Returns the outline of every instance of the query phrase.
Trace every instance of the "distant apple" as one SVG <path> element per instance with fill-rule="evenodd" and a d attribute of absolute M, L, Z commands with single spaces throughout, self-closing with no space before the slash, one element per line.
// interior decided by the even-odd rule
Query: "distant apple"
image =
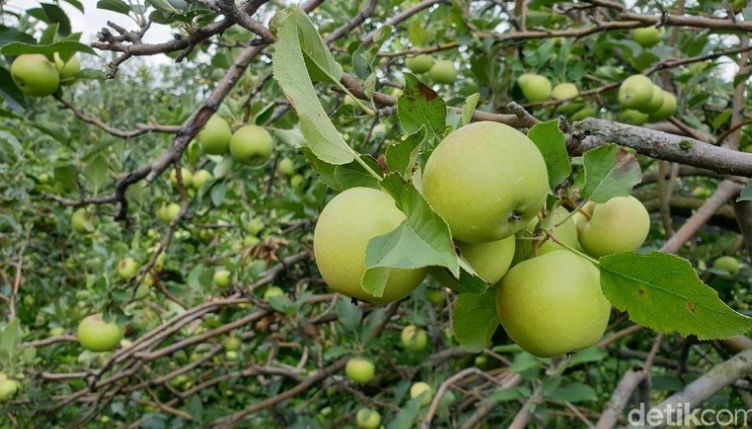
<path fill-rule="evenodd" d="M 431 386 L 424 382 L 417 382 L 411 385 L 409 392 L 411 399 L 416 398 L 420 396 L 422 398 L 420 402 L 421 406 L 425 406 L 431 403 L 433 396 L 433 392 Z"/>
<path fill-rule="evenodd" d="M 118 262 L 117 267 L 117 271 L 119 275 L 122 279 L 127 279 L 134 276 L 138 273 L 140 266 L 136 261 L 129 257 L 125 257 Z"/>
<path fill-rule="evenodd" d="M 101 314 L 96 314 L 85 317 L 80 323 L 77 330 L 77 336 L 80 343 L 85 349 L 95 352 L 103 352 L 112 350 L 116 348 L 123 337 L 124 331 L 115 321 L 108 322 L 103 319 Z"/>
<path fill-rule="evenodd" d="M 375 366 L 371 361 L 363 358 L 351 358 L 346 362 L 345 373 L 349 379 L 359 384 L 366 384 L 373 380 L 375 373 Z"/>

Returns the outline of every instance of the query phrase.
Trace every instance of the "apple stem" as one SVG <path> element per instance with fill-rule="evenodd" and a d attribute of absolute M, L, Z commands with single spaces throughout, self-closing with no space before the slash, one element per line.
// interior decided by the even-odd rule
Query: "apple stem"
<path fill-rule="evenodd" d="M 586 213 L 580 210 L 583 208 L 587 201 L 583 201 L 562 220 L 554 225 L 555 228 L 559 227 L 565 223 L 574 216 L 574 214 L 578 213 L 578 212 L 582 214 L 590 220 L 590 216 Z"/>
<path fill-rule="evenodd" d="M 553 241 L 559 245 L 572 252 L 588 260 L 595 265 L 599 267 L 599 261 L 584 253 L 580 251 L 557 239 L 553 232 L 549 230 L 544 230 L 547 236 Z"/>

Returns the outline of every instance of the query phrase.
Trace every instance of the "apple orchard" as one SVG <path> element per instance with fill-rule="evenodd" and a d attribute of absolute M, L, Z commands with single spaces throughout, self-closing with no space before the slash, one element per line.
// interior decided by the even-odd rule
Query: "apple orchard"
<path fill-rule="evenodd" d="M 277 2 L 262 0 L 33 0 L 0 2 L 0 412 L 0 428 L 424 428 L 626 427 L 635 409 L 655 411 L 667 422 L 676 409 L 752 410 L 752 268 L 752 105 L 750 71 L 752 8 L 746 1 L 495 0 L 316 0 Z M 108 16 L 97 33 L 81 33 L 83 17 Z"/>

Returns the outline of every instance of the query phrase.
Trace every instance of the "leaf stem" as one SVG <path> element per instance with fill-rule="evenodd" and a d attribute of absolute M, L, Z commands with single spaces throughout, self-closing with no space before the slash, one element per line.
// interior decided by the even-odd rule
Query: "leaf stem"
<path fill-rule="evenodd" d="M 558 239 L 556 237 L 552 232 L 548 230 L 544 230 L 544 233 L 553 241 L 559 245 L 572 252 L 586 259 L 595 265 L 599 267 L 599 261 L 584 253 L 564 243 Z"/>
<path fill-rule="evenodd" d="M 355 161 L 365 169 L 366 171 L 380 182 L 383 178 L 382 176 L 381 176 L 375 171 L 363 160 L 358 152 L 351 148 L 350 149 L 354 156 Z"/>
<path fill-rule="evenodd" d="M 581 211 L 584 206 L 587 202 L 586 200 L 581 203 L 573 210 L 562 220 L 554 225 L 554 227 L 558 227 L 562 225 L 572 218 L 575 214 L 579 212 L 581 213 L 589 219 L 590 217 L 585 213 Z"/>
<path fill-rule="evenodd" d="M 367 106 L 363 104 L 361 100 L 350 92 L 341 82 L 336 82 L 337 86 L 353 99 L 355 102 L 367 115 L 372 116 L 376 115 L 376 112 Z"/>

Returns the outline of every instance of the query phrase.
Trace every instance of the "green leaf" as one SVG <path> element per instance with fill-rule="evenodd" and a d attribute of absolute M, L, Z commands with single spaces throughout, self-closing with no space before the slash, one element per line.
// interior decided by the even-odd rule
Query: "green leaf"
<path fill-rule="evenodd" d="M 738 202 L 747 201 L 752 201 L 752 183 L 750 183 L 740 194 L 736 201 Z"/>
<path fill-rule="evenodd" d="M 22 333 L 20 322 L 17 318 L 13 318 L 3 329 L 0 330 L 0 367 L 7 368 L 11 371 L 14 365 L 15 358 L 14 357 L 19 345 L 21 341 Z"/>
<path fill-rule="evenodd" d="M 408 269 L 432 266 L 447 267 L 455 276 L 459 276 L 459 264 L 447 223 L 432 210 L 422 196 L 412 184 L 404 183 L 398 175 L 393 173 L 387 176 L 382 182 L 383 188 L 392 195 L 397 205 L 406 214 L 406 220 L 391 232 L 374 238 L 370 241 L 366 250 L 366 269 L 361 287 L 372 295 L 378 297 L 382 296 L 388 274 L 385 268 L 401 268 Z"/>
<path fill-rule="evenodd" d="M 585 401 L 593 401 L 597 399 L 597 395 L 594 389 L 591 387 L 582 383 L 576 382 L 565 386 L 560 386 L 548 395 L 548 399 L 556 401 L 573 403 Z"/>
<path fill-rule="evenodd" d="M 0 25 L 0 46 L 10 42 L 16 41 L 34 44 L 36 40 L 31 36 L 18 30 L 17 28 Z"/>
<path fill-rule="evenodd" d="M 278 31 L 278 38 L 273 56 L 273 73 L 276 80 L 300 118 L 300 127 L 308 146 L 317 157 L 326 163 L 342 165 L 351 162 L 355 159 L 356 154 L 347 144 L 331 122 L 319 100 L 311 79 L 307 72 L 305 61 L 299 40 L 297 20 L 294 15 L 284 17 Z M 299 9 L 296 13 L 303 13 Z"/>
<path fill-rule="evenodd" d="M 99 155 L 93 158 L 92 160 L 87 163 L 84 169 L 84 176 L 89 187 L 96 194 L 103 184 L 104 184 L 108 177 L 109 163 L 106 157 Z"/>
<path fill-rule="evenodd" d="M 639 163 L 631 153 L 615 144 L 608 144 L 587 151 L 583 157 L 585 176 L 585 181 L 582 191 L 583 198 L 596 203 L 604 203 L 614 197 L 630 195 L 634 186 L 639 183 L 642 179 Z"/>
<path fill-rule="evenodd" d="M 119 13 L 127 15 L 131 12 L 131 8 L 128 4 L 121 0 L 99 0 L 97 3 L 97 8 L 99 9 L 108 10 Z"/>
<path fill-rule="evenodd" d="M 62 58 L 69 58 L 77 52 L 82 52 L 94 55 L 98 54 L 89 46 L 79 42 L 73 41 L 62 41 L 56 43 L 41 45 L 32 44 L 20 42 L 15 42 L 9 43 L 0 48 L 0 54 L 14 56 L 22 54 L 42 54 L 51 57 L 55 52 L 59 53 Z"/>
<path fill-rule="evenodd" d="M 390 422 L 387 426 L 388 429 L 411 429 L 421 409 L 421 405 L 422 397 L 416 397 L 416 398 L 409 400 L 405 406 L 400 409 L 393 421 Z"/>
<path fill-rule="evenodd" d="M 702 340 L 728 338 L 752 330 L 752 319 L 736 312 L 719 299 L 717 292 L 702 282 L 688 261 L 680 257 L 659 252 L 652 252 L 647 254 L 625 253 L 602 257 L 600 261 L 601 285 L 605 295 L 618 310 L 628 312 L 631 321 L 663 333 L 676 332 L 684 336 L 695 335 Z"/>
<path fill-rule="evenodd" d="M 56 24 L 58 25 L 57 29 L 60 35 L 67 36 L 71 31 L 71 26 L 70 21 L 66 14 L 58 5 L 46 3 L 40 3 L 47 17 L 50 24 Z"/>
<path fill-rule="evenodd" d="M 530 397 L 531 393 L 530 389 L 526 386 L 516 386 L 518 387 L 504 389 L 500 389 L 496 391 L 487 397 L 486 400 L 490 402 L 495 403 L 507 402 L 513 400 L 524 399 Z"/>
<path fill-rule="evenodd" d="M 443 137 L 446 121 L 446 107 L 444 101 L 428 86 L 418 80 L 413 74 L 405 73 L 405 83 L 404 93 L 397 100 L 397 113 L 400 124 L 407 134 L 412 134 L 425 127 L 428 138 L 439 138 Z"/>
<path fill-rule="evenodd" d="M 533 126 L 529 131 L 528 136 L 538 148 L 543 156 L 547 167 L 550 187 L 553 189 L 571 174 L 572 169 L 565 142 L 565 136 L 561 131 L 558 124 L 558 120 L 551 120 L 551 121 L 539 123 Z"/>
<path fill-rule="evenodd" d="M 322 161 L 308 148 L 304 148 L 303 152 L 312 164 L 319 176 L 320 180 L 333 190 L 340 192 L 349 188 L 359 186 L 375 188 L 379 188 L 379 181 L 365 171 L 362 166 L 355 162 L 342 165 L 333 165 Z M 368 157 L 363 156 L 362 160 L 378 171 L 378 167 L 375 162 Z"/>
<path fill-rule="evenodd" d="M 386 160 L 389 170 L 403 175 L 408 176 L 412 167 L 415 163 L 422 142 L 425 141 L 426 133 L 423 127 L 417 132 L 410 135 L 400 142 L 387 146 L 386 151 Z"/>
<path fill-rule="evenodd" d="M 0 67 L 0 96 L 11 109 L 19 111 L 25 108 L 25 100 L 24 96 L 20 90 L 15 84 L 12 79 L 10 73 L 7 69 Z"/>
<path fill-rule="evenodd" d="M 471 122 L 473 114 L 478 104 L 480 97 L 480 93 L 474 93 L 467 98 L 464 106 L 462 110 L 461 122 L 462 126 L 469 124 Z"/>
<path fill-rule="evenodd" d="M 481 352 L 488 344 L 499 325 L 499 321 L 496 311 L 496 288 L 490 288 L 483 294 L 460 293 L 452 309 L 452 322 L 454 335 L 463 349 L 474 353 Z"/>
<path fill-rule="evenodd" d="M 342 67 L 336 61 L 322 38 L 305 13 L 299 9 L 294 9 L 291 13 L 297 25 L 299 33 L 299 41 L 311 79 L 318 82 L 326 82 L 338 85 L 343 73 Z"/>
<path fill-rule="evenodd" d="M 351 331 L 355 331 L 360 325 L 362 318 L 362 311 L 360 307 L 352 303 L 350 299 L 344 298 L 346 299 L 339 299 L 335 306 L 335 313 L 337 316 L 339 321 L 342 326 Z"/>

